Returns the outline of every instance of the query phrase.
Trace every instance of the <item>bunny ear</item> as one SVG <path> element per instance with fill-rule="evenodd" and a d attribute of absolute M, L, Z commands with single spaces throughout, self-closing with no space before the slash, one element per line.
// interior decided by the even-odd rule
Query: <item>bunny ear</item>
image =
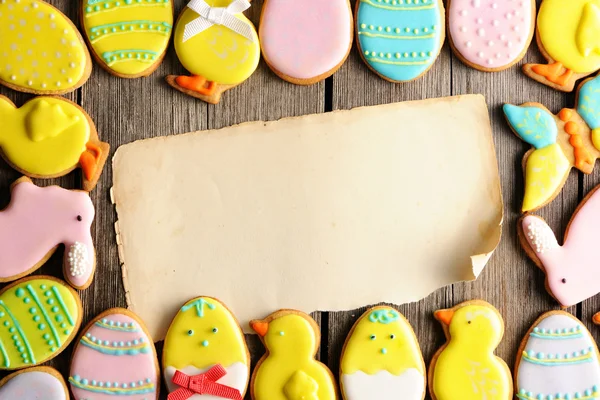
<path fill-rule="evenodd" d="M 541 149 L 555 143 L 557 138 L 558 130 L 554 117 L 548 112 L 541 108 L 533 106 L 516 106 L 505 103 L 503 110 L 509 123 L 514 131 L 525 141 L 533 146 L 537 149 Z"/>
<path fill-rule="evenodd" d="M 598 76 L 585 82 L 581 87 L 579 93 L 579 97 L 577 110 L 578 112 L 588 125 L 588 126 L 594 130 L 600 128 L 600 76 Z"/>
<path fill-rule="evenodd" d="M 533 216 L 527 216 L 522 221 L 522 225 L 523 231 L 531 249 L 535 252 L 538 257 L 559 247 L 557 240 L 553 232 L 543 219 Z"/>

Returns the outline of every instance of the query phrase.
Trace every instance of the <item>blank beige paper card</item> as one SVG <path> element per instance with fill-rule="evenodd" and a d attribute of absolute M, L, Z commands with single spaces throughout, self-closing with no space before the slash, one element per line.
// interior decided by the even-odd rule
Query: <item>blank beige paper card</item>
<path fill-rule="evenodd" d="M 228 128 L 139 141 L 119 148 L 113 160 L 114 172 L 113 199 L 118 216 L 116 230 L 129 308 L 143 318 L 155 340 L 162 340 L 172 318 L 188 299 L 202 295 L 217 297 L 230 307 L 246 330 L 249 319 L 262 318 L 278 308 L 294 308 L 309 312 L 320 310 L 347 310 L 383 301 L 398 304 L 417 301 L 438 288 L 459 281 L 476 279 L 500 241 L 503 209 L 499 178 L 488 112 L 484 98 L 478 94 L 386 105 L 266 122 L 248 123 Z"/>

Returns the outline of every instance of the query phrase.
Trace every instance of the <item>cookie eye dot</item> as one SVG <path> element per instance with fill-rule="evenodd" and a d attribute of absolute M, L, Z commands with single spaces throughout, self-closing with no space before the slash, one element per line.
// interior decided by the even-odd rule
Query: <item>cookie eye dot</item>
<path fill-rule="evenodd" d="M 194 333 L 195 332 L 191 329 L 187 331 L 188 336 L 192 336 Z"/>
<path fill-rule="evenodd" d="M 82 220 L 82 216 L 81 215 L 77 215 L 76 220 L 77 218 L 77 221 L 81 222 Z"/>
<path fill-rule="evenodd" d="M 390 337 L 390 339 L 395 339 L 395 335 L 393 334 L 391 334 Z"/>
<path fill-rule="evenodd" d="M 564 278 L 560 281 L 564 284 L 567 282 L 566 278 Z"/>
<path fill-rule="evenodd" d="M 216 327 L 215 326 L 212 330 L 213 333 L 217 333 L 218 332 L 218 328 Z"/>
<path fill-rule="evenodd" d="M 376 339 L 376 335 L 371 335 L 370 338 L 370 340 L 375 340 Z"/>
<path fill-rule="evenodd" d="M 468 320 L 468 324 L 471 324 L 473 322 L 470 320 Z"/>

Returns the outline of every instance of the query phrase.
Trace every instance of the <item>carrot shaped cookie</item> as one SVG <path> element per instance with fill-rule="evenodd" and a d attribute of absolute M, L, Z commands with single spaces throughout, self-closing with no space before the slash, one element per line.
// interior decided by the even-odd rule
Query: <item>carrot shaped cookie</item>
<path fill-rule="evenodd" d="M 574 167 L 587 174 L 591 173 L 600 154 L 600 77 L 595 77 L 582 83 L 579 89 L 576 107 L 572 109 L 565 108 L 555 115 L 539 103 L 526 103 L 521 106 L 505 105 L 504 112 L 509 125 L 519 138 L 532 145 L 533 149 L 526 153 L 523 159 L 525 174 L 525 192 L 522 209 L 523 212 L 533 211 L 541 208 L 552 201 L 560 192 L 572 167 Z"/>

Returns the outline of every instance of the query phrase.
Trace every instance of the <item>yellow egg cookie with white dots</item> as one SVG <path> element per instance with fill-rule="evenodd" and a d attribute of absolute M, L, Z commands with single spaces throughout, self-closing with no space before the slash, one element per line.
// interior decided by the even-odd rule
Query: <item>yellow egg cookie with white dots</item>
<path fill-rule="evenodd" d="M 70 92 L 78 88 L 86 82 L 91 72 L 91 59 L 82 37 L 69 19 L 56 8 L 41 0 L 0 0 L 0 83 L 12 89 L 24 92 L 40 94 L 61 94 Z"/>

